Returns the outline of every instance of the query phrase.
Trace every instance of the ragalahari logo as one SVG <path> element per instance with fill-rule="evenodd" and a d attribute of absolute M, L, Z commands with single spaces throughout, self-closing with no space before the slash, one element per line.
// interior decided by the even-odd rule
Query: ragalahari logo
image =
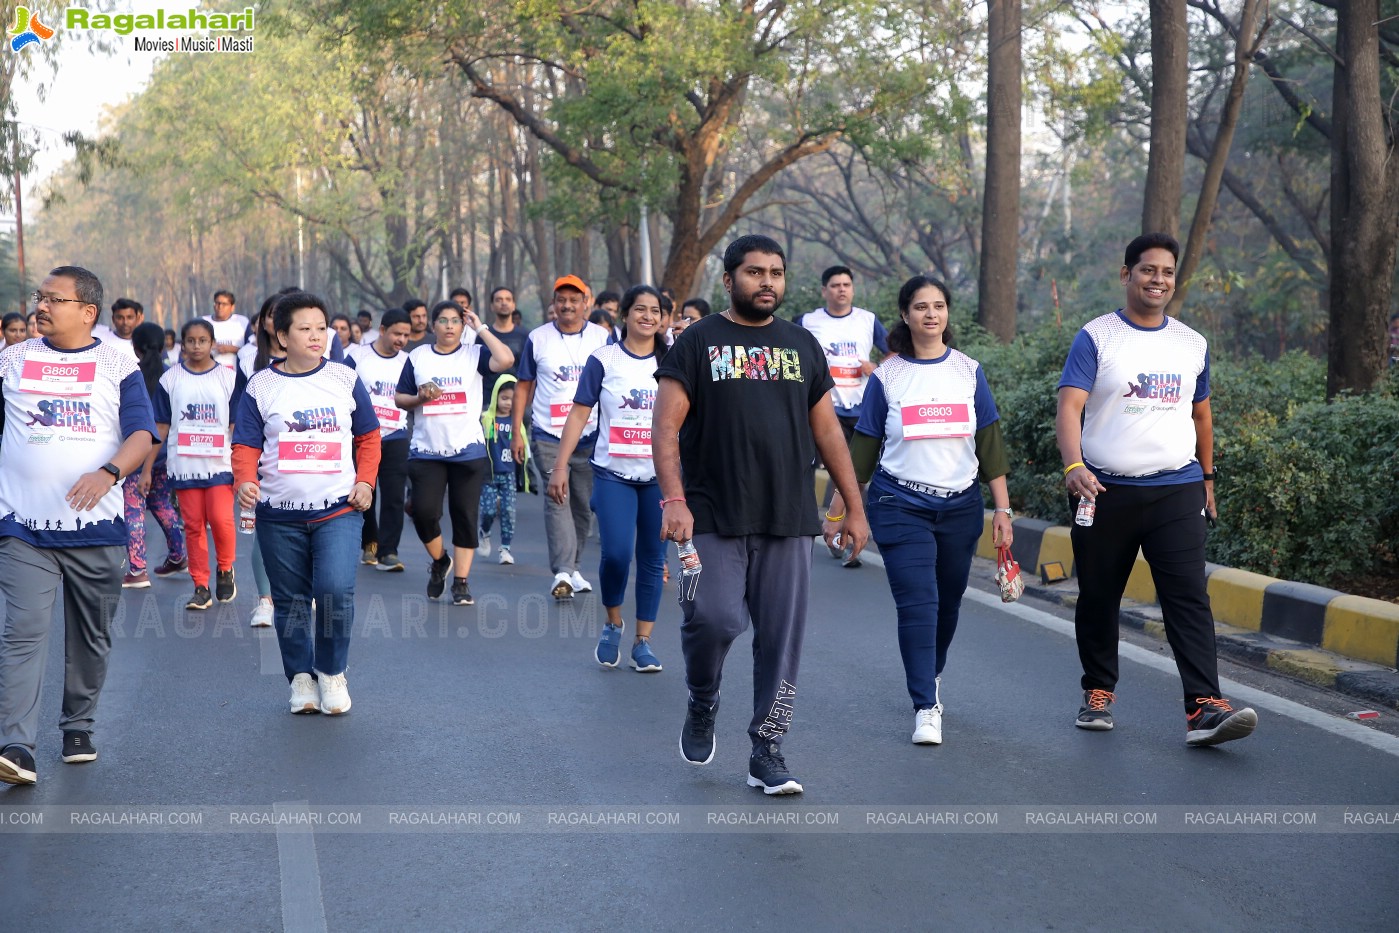
<path fill-rule="evenodd" d="M 12 50 L 17 52 L 31 44 L 36 44 L 53 37 L 54 30 L 42 24 L 36 15 L 32 15 L 29 9 L 24 6 L 17 6 L 14 27 L 8 32 L 11 37 L 10 45 Z"/>

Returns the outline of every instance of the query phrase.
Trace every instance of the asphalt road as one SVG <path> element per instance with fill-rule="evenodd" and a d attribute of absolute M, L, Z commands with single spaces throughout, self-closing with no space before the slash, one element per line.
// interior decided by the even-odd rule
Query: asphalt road
<path fill-rule="evenodd" d="M 63 765 L 58 759 L 61 638 L 51 644 L 36 787 L 0 787 L 0 928 L 22 930 L 597 930 L 601 929 L 1392 930 L 1399 898 L 1399 738 L 1342 719 L 1343 701 L 1256 672 L 1231 691 L 1258 707 L 1262 723 L 1250 739 L 1215 749 L 1186 749 L 1178 683 L 1164 646 L 1125 644 L 1115 731 L 1089 734 L 1071 726 L 1079 702 L 1077 655 L 1059 614 L 1030 604 L 1006 613 L 989 594 L 990 565 L 980 561 L 944 683 L 944 745 L 914 747 L 888 589 L 878 565 L 844 571 L 818 548 L 795 724 L 785 749 L 806 794 L 772 799 L 744 785 L 751 686 L 746 635 L 729 656 L 715 762 L 696 769 L 676 754 L 685 696 L 673 588 L 667 591 L 653 644 L 665 672 L 601 671 L 591 657 L 604 614 L 594 597 L 557 607 L 549 598 L 539 499 L 522 498 L 514 568 L 480 560 L 471 578 L 478 605 L 467 610 L 425 601 L 426 559 L 415 542 L 403 545 L 407 574 L 359 573 L 360 628 L 349 657 L 353 711 L 344 717 L 291 716 L 274 643 L 246 627 L 254 591 L 246 554 L 238 562 L 241 595 L 232 606 L 183 614 L 189 581 L 157 581 L 151 590 L 126 592 L 91 765 Z M 595 541 L 584 572 L 595 582 Z"/>

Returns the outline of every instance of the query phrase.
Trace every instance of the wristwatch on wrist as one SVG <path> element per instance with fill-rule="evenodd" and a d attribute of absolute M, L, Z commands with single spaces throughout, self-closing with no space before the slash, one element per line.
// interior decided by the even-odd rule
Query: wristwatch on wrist
<path fill-rule="evenodd" d="M 1202 475 L 1204 481 L 1215 481 L 1217 475 L 1217 471 L 1212 471 L 1208 472 L 1204 472 Z"/>
<path fill-rule="evenodd" d="M 114 463 L 108 462 L 100 466 L 100 469 L 109 473 L 113 478 L 113 486 L 122 479 L 120 470 Z"/>
<path fill-rule="evenodd" d="M 1003 513 L 1007 515 L 1007 517 L 1013 520 L 1014 516 L 1014 512 L 1012 508 L 1006 507 L 1008 508 L 993 508 L 993 513 Z"/>

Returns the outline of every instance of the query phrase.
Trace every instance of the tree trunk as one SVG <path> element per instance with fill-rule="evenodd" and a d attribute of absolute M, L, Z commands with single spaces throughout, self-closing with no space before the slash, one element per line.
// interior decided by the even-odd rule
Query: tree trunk
<path fill-rule="evenodd" d="M 1150 148 L 1143 207 L 1142 227 L 1143 233 L 1162 232 L 1179 236 L 1188 111 L 1187 0 L 1150 0 L 1152 77 Z"/>
<path fill-rule="evenodd" d="M 1331 242 L 1327 398 L 1344 391 L 1364 392 L 1374 387 L 1384 373 L 1387 355 L 1386 322 L 1392 292 L 1399 231 L 1399 154 L 1391 127 L 1386 120 L 1387 101 L 1381 98 L 1379 48 L 1376 22 L 1381 19 L 1378 0 L 1352 0 L 1338 5 L 1337 52 L 1333 89 L 1331 197 Z"/>
<path fill-rule="evenodd" d="M 1258 22 L 1262 0 L 1244 0 L 1235 47 L 1234 75 L 1222 109 L 1219 127 L 1205 171 L 1188 239 L 1176 273 L 1176 291 L 1166 310 L 1167 315 L 1177 317 L 1187 297 L 1191 280 L 1203 254 L 1234 134 L 1242 106 L 1251 63 L 1269 26 L 1269 21 Z"/>
<path fill-rule="evenodd" d="M 1019 251 L 1022 78 L 1021 55 L 1021 0 L 988 0 L 988 100 L 987 143 L 977 321 L 1004 343 L 1014 339 L 1016 327 L 1017 262 Z"/>

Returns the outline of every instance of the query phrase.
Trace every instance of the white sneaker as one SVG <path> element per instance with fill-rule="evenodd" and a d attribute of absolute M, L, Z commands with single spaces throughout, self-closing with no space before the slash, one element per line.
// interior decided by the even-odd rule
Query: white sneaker
<path fill-rule="evenodd" d="M 582 576 L 580 572 L 575 571 L 571 576 L 571 584 L 575 592 L 592 592 L 592 585 Z"/>
<path fill-rule="evenodd" d="M 274 606 L 270 598 L 263 597 L 259 601 L 252 614 L 250 623 L 251 627 L 272 627 L 274 619 Z"/>
<path fill-rule="evenodd" d="M 513 565 L 515 561 L 508 546 L 503 545 L 500 549 L 498 563 L 504 565 Z"/>
<path fill-rule="evenodd" d="M 913 744 L 942 744 L 942 709 L 940 705 L 925 709 L 918 710 L 915 715 L 915 727 L 912 737 Z"/>
<path fill-rule="evenodd" d="M 291 683 L 290 709 L 291 713 L 314 713 L 318 711 L 320 702 L 317 684 L 310 674 L 301 673 L 295 675 Z"/>
<path fill-rule="evenodd" d="M 481 530 L 478 534 L 478 544 L 477 551 L 479 556 L 483 557 L 487 557 L 492 553 L 492 548 L 489 534 Z"/>
<path fill-rule="evenodd" d="M 337 675 L 318 675 L 318 682 L 320 690 L 320 712 L 329 715 L 336 715 L 348 712 L 351 707 L 351 700 L 348 692 L 346 675 L 342 673 Z"/>
<path fill-rule="evenodd" d="M 557 600 L 572 599 L 574 590 L 573 576 L 565 572 L 559 572 L 555 576 L 551 591 L 551 595 Z"/>

